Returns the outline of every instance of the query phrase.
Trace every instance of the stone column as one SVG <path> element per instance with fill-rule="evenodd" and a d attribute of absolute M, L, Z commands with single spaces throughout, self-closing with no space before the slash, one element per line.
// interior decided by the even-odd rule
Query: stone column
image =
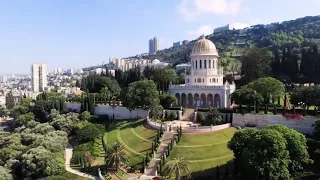
<path fill-rule="evenodd" d="M 178 111 L 178 119 L 181 120 L 183 119 L 182 112 L 183 111 Z"/>
<path fill-rule="evenodd" d="M 197 112 L 198 111 L 194 112 L 194 117 L 193 122 L 197 122 Z"/>
<path fill-rule="evenodd" d="M 166 111 L 164 109 L 163 111 L 163 119 L 165 119 L 165 115 Z"/>

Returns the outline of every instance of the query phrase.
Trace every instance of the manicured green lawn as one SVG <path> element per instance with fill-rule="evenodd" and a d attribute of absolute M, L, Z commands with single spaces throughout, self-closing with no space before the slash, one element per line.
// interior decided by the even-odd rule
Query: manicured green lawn
<path fill-rule="evenodd" d="M 197 134 L 183 134 L 181 140 L 173 149 L 170 154 L 169 158 L 180 157 L 184 157 L 189 160 L 191 164 L 192 172 L 196 172 L 216 167 L 218 165 L 224 165 L 229 161 L 233 159 L 233 153 L 228 149 L 227 144 L 237 130 L 234 128 L 228 128 L 228 129 L 216 132 L 211 133 Z"/>
<path fill-rule="evenodd" d="M 112 146 L 116 142 L 120 142 L 124 144 L 126 149 L 129 154 L 129 166 L 141 166 L 143 159 L 145 156 L 146 151 L 151 149 L 153 139 L 157 133 L 157 132 L 153 130 L 147 129 L 143 126 L 143 120 L 125 120 L 123 121 L 119 121 L 111 127 L 109 131 L 104 134 L 104 140 L 106 144 Z"/>
<path fill-rule="evenodd" d="M 47 180 L 72 180 L 70 179 L 75 180 L 90 180 L 87 178 L 83 177 L 73 174 L 69 172 L 65 172 L 61 174 L 56 176 L 51 176 L 44 179 Z"/>
<path fill-rule="evenodd" d="M 117 176 L 118 176 L 123 179 L 128 175 L 121 170 L 118 170 L 120 171 L 115 172 Z"/>

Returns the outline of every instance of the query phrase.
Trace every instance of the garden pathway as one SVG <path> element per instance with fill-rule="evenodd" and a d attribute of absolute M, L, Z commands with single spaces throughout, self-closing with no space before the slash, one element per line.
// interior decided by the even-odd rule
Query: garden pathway
<path fill-rule="evenodd" d="M 69 172 L 77 175 L 80 176 L 91 179 L 99 180 L 101 179 L 97 176 L 94 176 L 81 172 L 77 170 L 72 169 L 70 166 L 70 162 L 72 157 L 73 149 L 71 145 L 69 144 L 67 144 L 67 147 L 65 149 L 65 159 L 66 157 L 65 163 L 65 167 L 66 171 L 68 171 Z"/>
<path fill-rule="evenodd" d="M 150 176 L 156 176 L 156 173 L 157 167 L 161 160 L 162 155 L 164 154 L 168 146 L 168 145 L 171 141 L 171 140 L 175 138 L 175 132 L 165 132 L 162 137 L 160 143 L 160 145 L 157 151 L 155 156 L 154 156 L 150 162 L 148 167 L 146 168 L 145 175 Z"/>

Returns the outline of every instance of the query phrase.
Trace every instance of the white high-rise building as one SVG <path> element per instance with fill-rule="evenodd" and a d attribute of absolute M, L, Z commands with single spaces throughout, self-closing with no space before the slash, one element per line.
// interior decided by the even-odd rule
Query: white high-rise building
<path fill-rule="evenodd" d="M 2 75 L 1 77 L 0 75 L 0 83 L 6 83 L 7 81 L 7 76 L 6 75 Z"/>
<path fill-rule="evenodd" d="M 31 68 L 32 84 L 32 88 L 33 92 L 43 92 L 47 87 L 47 76 L 46 65 L 44 64 L 33 64 Z"/>

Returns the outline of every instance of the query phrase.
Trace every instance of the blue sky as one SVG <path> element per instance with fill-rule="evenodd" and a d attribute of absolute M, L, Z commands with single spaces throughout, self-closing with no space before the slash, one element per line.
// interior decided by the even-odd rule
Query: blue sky
<path fill-rule="evenodd" d="M 193 40 L 203 33 L 208 34 L 216 27 L 228 24 L 234 24 L 239 28 L 254 24 L 274 22 L 293 19 L 305 16 L 319 15 L 320 0 L 271 0 L 267 1 L 255 0 L 164 0 L 158 1 L 144 0 L 28 0 L 0 1 L 0 74 L 29 73 L 32 63 L 46 63 L 49 71 L 58 67 L 65 68 L 77 68 L 100 63 L 107 60 L 110 56 L 123 57 L 148 52 L 148 40 L 156 35 L 160 41 L 160 49 L 171 46 L 172 42 L 186 39 Z"/>

